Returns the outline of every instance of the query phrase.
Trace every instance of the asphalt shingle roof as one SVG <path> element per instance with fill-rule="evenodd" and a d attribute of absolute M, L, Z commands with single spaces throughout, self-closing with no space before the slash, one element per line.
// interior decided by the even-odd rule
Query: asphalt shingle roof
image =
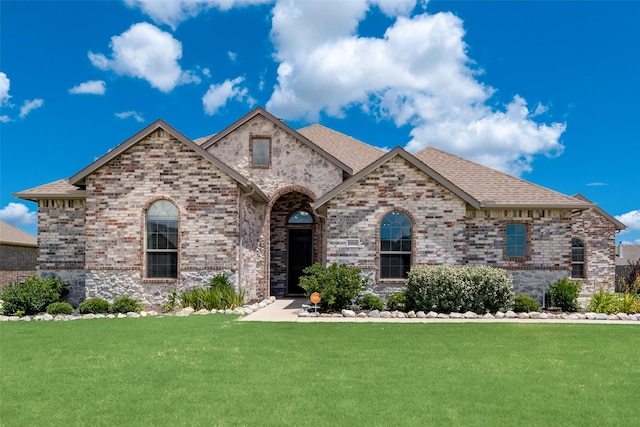
<path fill-rule="evenodd" d="M 26 246 L 37 247 L 37 238 L 34 236 L 7 223 L 3 221 L 0 221 L 0 243 L 5 244 L 21 246 Z"/>

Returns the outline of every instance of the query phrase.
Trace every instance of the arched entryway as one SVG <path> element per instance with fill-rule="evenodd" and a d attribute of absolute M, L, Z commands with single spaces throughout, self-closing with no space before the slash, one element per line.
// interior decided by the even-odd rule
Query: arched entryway
<path fill-rule="evenodd" d="M 299 278 L 305 268 L 321 260 L 321 254 L 322 230 L 319 218 L 315 216 L 310 208 L 310 204 L 313 200 L 312 196 L 298 191 L 291 191 L 280 195 L 272 205 L 270 215 L 270 295 L 281 296 L 288 295 L 292 296 L 304 294 L 304 290 L 299 285 Z"/>

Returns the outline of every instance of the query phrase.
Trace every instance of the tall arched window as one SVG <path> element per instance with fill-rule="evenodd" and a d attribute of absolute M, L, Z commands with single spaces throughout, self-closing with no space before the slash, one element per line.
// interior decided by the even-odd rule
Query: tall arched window
<path fill-rule="evenodd" d="M 384 279 L 386 278 L 399 279 L 406 278 L 411 266 L 412 244 L 412 224 L 410 218 L 404 213 L 397 211 L 393 211 L 384 216 L 380 226 L 380 278 Z"/>
<path fill-rule="evenodd" d="M 153 203 L 147 211 L 146 225 L 147 239 L 147 278 L 177 278 L 178 252 L 178 211 L 175 205 L 169 201 L 165 200 L 160 200 Z"/>
<path fill-rule="evenodd" d="M 585 263 L 585 259 L 584 242 L 580 239 L 576 238 L 572 238 L 571 257 L 571 278 L 585 278 L 585 271 L 584 267 Z"/>

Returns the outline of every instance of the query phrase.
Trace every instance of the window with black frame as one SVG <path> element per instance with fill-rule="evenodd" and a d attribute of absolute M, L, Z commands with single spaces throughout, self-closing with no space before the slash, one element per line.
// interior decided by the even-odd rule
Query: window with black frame
<path fill-rule="evenodd" d="M 146 254 L 147 260 L 147 278 L 177 278 L 178 272 L 178 211 L 175 205 L 169 201 L 165 200 L 159 200 L 152 204 L 148 210 L 146 222 L 147 248 Z"/>
<path fill-rule="evenodd" d="M 405 213 L 397 211 L 393 211 L 385 215 L 380 226 L 380 279 L 402 279 L 406 278 L 411 267 L 412 249 L 412 223 L 409 217 Z"/>
<path fill-rule="evenodd" d="M 571 259 L 571 278 L 581 279 L 585 277 L 585 252 L 584 243 L 581 239 L 577 238 L 572 238 Z"/>

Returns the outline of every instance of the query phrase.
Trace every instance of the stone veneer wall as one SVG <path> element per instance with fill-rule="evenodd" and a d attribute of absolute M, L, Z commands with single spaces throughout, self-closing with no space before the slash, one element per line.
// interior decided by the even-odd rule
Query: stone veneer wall
<path fill-rule="evenodd" d="M 256 116 L 209 148 L 208 151 L 244 176 L 257 184 L 267 194 L 271 196 L 282 187 L 289 185 L 297 185 L 307 188 L 317 195 L 324 194 L 342 182 L 343 176 L 342 170 L 328 161 L 324 157 L 296 139 L 292 135 L 270 121 L 260 116 Z M 267 168 L 253 168 L 250 163 L 249 148 L 251 134 L 271 137 L 272 153 L 271 166 Z"/>
<path fill-rule="evenodd" d="M 168 279 L 145 279 L 145 211 L 155 200 L 168 199 L 177 206 L 179 213 L 179 281 L 194 285 L 205 285 L 215 274 L 222 273 L 237 281 L 238 259 L 238 230 L 239 188 L 235 181 L 215 166 L 161 129 L 154 132 L 94 172 L 86 178 L 86 249 L 87 297 L 96 295 L 111 299 L 118 294 L 128 294 L 142 299 L 148 303 L 157 303 L 164 288 L 174 280 Z"/>
<path fill-rule="evenodd" d="M 23 246 L 4 244 L 0 244 L 0 290 L 6 285 L 10 283 L 18 283 L 27 278 L 36 274 L 37 258 L 38 249 L 34 246 Z"/>
<path fill-rule="evenodd" d="M 384 295 L 397 291 L 404 286 L 404 281 L 380 280 L 377 273 L 379 258 L 379 225 L 384 215 L 396 209 L 409 215 L 413 222 L 412 265 L 429 264 L 445 264 L 456 265 L 464 263 L 465 245 L 465 203 L 448 190 L 407 162 L 401 156 L 396 156 L 344 191 L 327 203 L 328 226 L 327 233 L 327 263 L 347 264 L 361 269 L 369 284 L 368 288 L 373 292 Z"/>
<path fill-rule="evenodd" d="M 266 268 L 264 231 L 265 227 L 265 215 L 266 207 L 265 203 L 258 202 L 248 197 L 241 197 L 241 206 L 240 235 L 241 235 L 240 256 L 241 269 L 239 273 L 240 287 L 245 290 L 247 300 L 252 301 L 266 298 L 269 294 L 269 282 Z"/>
<path fill-rule="evenodd" d="M 574 212 L 573 217 L 572 237 L 580 238 L 584 242 L 585 248 L 585 278 L 580 280 L 582 284 L 582 294 L 586 296 L 590 295 L 602 288 L 607 291 L 613 292 L 615 288 L 615 225 L 600 214 L 594 209 L 589 210 Z"/>
<path fill-rule="evenodd" d="M 85 200 L 46 199 L 38 201 L 38 274 L 43 277 L 56 276 L 69 284 L 69 293 L 65 299 L 73 305 L 76 305 L 86 297 L 84 272 L 85 254 L 85 223 L 86 205 Z"/>

